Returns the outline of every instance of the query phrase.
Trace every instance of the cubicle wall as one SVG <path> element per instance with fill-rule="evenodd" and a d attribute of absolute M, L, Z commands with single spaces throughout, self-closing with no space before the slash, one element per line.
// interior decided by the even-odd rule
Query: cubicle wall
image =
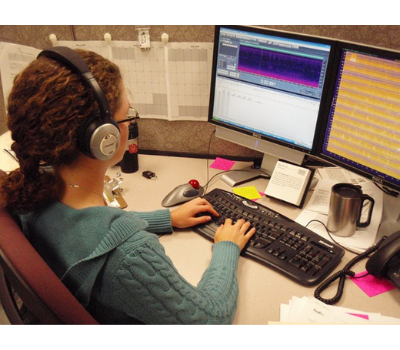
<path fill-rule="evenodd" d="M 220 156 L 235 159 L 249 159 L 262 156 L 259 153 L 231 143 L 218 139 L 213 135 L 214 127 L 204 121 L 171 121 L 156 119 L 140 119 L 139 124 L 139 149 L 143 152 L 175 155 L 208 156 Z M 50 34 L 55 34 L 59 41 L 74 41 L 104 40 L 104 33 L 111 33 L 112 40 L 125 41 L 138 41 L 138 28 L 143 26 L 109 26 L 105 25 L 91 26 L 49 26 L 45 25 L 27 26 L 4 26 L 0 27 L 0 41 L 32 46 L 39 49 L 43 49 L 52 45 L 49 38 Z M 322 36 L 344 40 L 353 41 L 369 45 L 380 46 L 400 51 L 400 26 L 271 26 L 265 25 L 270 28 Z M 214 26 L 208 26 L 150 25 L 150 41 L 161 41 L 161 35 L 166 32 L 169 36 L 169 42 L 213 42 L 214 36 Z M 2 87 L 0 83 L 0 134 L 7 131 Z"/>

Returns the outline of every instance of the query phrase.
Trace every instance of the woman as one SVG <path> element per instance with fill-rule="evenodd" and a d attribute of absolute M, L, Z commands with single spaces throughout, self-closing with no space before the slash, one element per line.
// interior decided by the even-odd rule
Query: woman
<path fill-rule="evenodd" d="M 20 167 L 1 180 L 0 193 L 4 206 L 19 216 L 22 229 L 43 258 L 78 299 L 100 323 L 117 324 L 139 323 L 154 324 L 228 324 L 232 322 L 236 310 L 238 289 L 236 277 L 237 264 L 240 252 L 255 232 L 248 222 L 241 220 L 234 224 L 229 219 L 217 230 L 211 263 L 196 288 L 191 285 L 177 272 L 154 233 L 172 232 L 173 228 L 185 228 L 211 220 L 210 216 L 196 216 L 203 211 L 214 215 L 219 215 L 206 200 L 198 198 L 172 211 L 166 209 L 145 213 L 131 212 L 105 206 L 102 194 L 106 170 L 121 161 L 127 145 L 129 121 L 125 121 L 129 106 L 121 75 L 117 66 L 93 52 L 75 50 L 85 61 L 109 103 L 111 114 L 120 129 L 120 145 L 110 159 L 100 160 L 89 156 L 80 148 L 82 129 L 99 108 L 91 90 L 84 82 L 81 75 L 52 58 L 40 56 L 16 77 L 8 102 L 8 125 L 14 141 L 12 148 L 19 160 Z"/>

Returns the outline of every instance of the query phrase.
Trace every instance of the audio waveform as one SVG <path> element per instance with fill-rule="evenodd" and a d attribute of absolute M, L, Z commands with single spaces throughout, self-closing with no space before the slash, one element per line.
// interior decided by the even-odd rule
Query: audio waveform
<path fill-rule="evenodd" d="M 314 87 L 318 87 L 322 68 L 323 61 L 318 59 L 280 52 L 243 45 L 241 45 L 239 51 L 238 70 L 244 72 L 250 73 L 266 77 L 273 78 L 293 83 Z"/>

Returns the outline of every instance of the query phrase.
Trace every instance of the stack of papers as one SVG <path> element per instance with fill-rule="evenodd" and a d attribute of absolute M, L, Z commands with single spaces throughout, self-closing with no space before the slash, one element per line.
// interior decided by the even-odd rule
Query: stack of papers
<path fill-rule="evenodd" d="M 280 313 L 280 323 L 295 324 L 319 324 L 364 325 L 400 325 L 400 319 L 396 318 L 383 316 L 379 313 L 372 313 L 335 306 L 328 305 L 312 297 L 306 297 L 300 298 L 294 296 L 289 302 L 289 304 L 281 304 Z"/>

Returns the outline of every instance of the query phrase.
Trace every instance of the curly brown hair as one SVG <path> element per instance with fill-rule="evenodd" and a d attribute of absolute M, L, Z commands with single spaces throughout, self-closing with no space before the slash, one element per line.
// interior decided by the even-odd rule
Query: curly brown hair
<path fill-rule="evenodd" d="M 35 60 L 15 78 L 13 87 L 8 99 L 8 126 L 13 140 L 12 149 L 15 153 L 19 161 L 20 168 L 3 177 L 0 181 L 0 196 L 3 206 L 12 211 L 25 213 L 36 210 L 59 198 L 63 188 L 62 184 L 53 171 L 46 170 L 42 165 L 55 166 L 71 164 L 77 157 L 80 151 L 78 147 L 79 128 L 92 116 L 97 113 L 99 109 L 92 92 L 84 83 L 81 77 L 62 64 L 52 59 L 45 57 L 40 57 Z M 108 60 L 93 52 L 82 50 L 75 50 L 86 62 L 109 102 L 112 116 L 121 106 L 123 89 L 122 84 L 122 78 L 119 68 Z"/>

